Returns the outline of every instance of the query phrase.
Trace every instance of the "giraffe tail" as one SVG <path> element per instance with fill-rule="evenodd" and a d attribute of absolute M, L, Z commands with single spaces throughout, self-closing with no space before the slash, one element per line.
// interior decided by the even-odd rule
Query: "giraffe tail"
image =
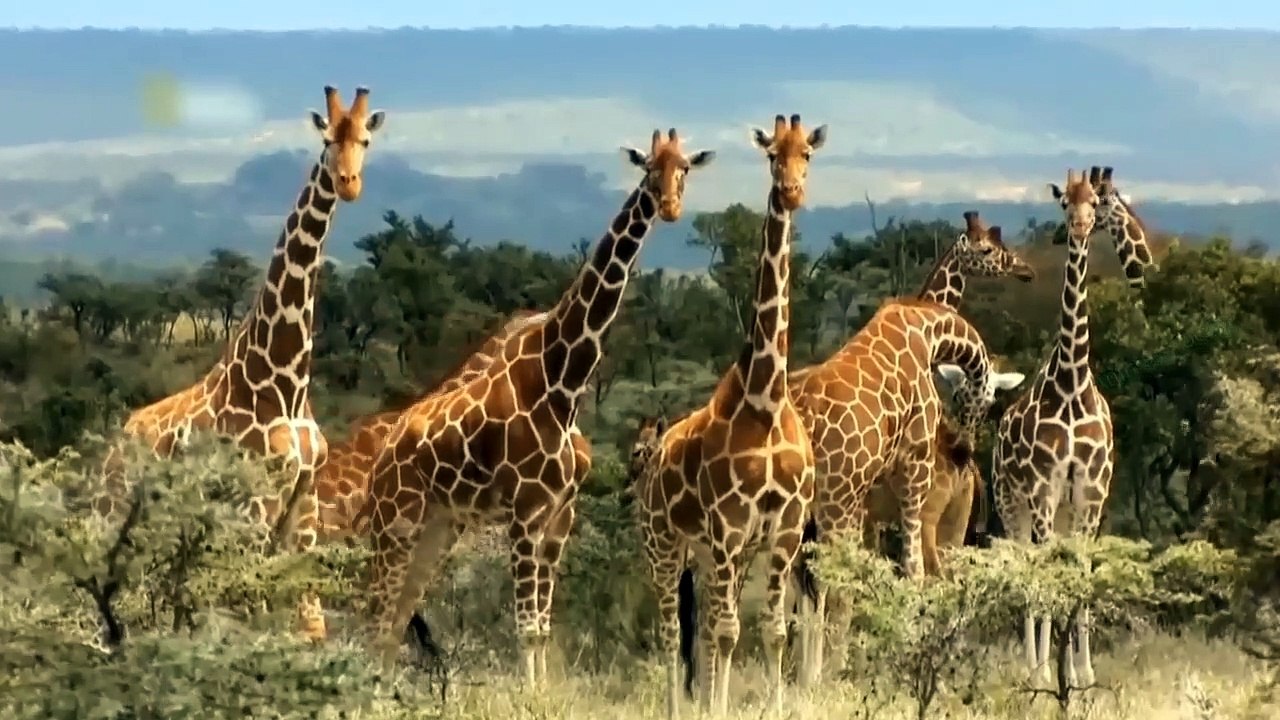
<path fill-rule="evenodd" d="M 818 592 L 817 579 L 810 564 L 811 552 L 802 547 L 794 565 L 793 575 L 805 599 L 797 598 L 797 603 L 807 599 L 816 609 L 818 600 Z M 801 545 L 817 541 L 818 537 L 818 529 L 815 521 L 811 516 L 804 526 Z"/>
<path fill-rule="evenodd" d="M 695 643 L 697 635 L 697 610 L 693 571 L 687 566 L 681 574 L 678 586 L 678 618 L 680 629 L 679 653 L 684 669 L 684 691 L 687 698 L 692 700 L 696 671 Z"/>
<path fill-rule="evenodd" d="M 986 484 L 981 471 L 974 463 L 964 470 L 971 476 L 973 499 L 973 508 L 970 515 L 971 525 L 970 530 L 973 537 L 973 544 L 979 547 L 990 547 L 990 506 L 986 489 Z"/>

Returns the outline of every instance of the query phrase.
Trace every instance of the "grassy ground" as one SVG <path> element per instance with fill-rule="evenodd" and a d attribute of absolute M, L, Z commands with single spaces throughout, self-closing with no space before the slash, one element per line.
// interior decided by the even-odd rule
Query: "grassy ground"
<path fill-rule="evenodd" d="M 1077 700 L 1070 716 L 1095 720 L 1199 720 L 1235 718 L 1254 720 L 1280 717 L 1280 706 L 1262 700 L 1264 670 L 1231 644 L 1153 636 L 1097 658 L 1098 681 L 1112 688 L 1096 690 Z M 446 705 L 422 697 L 424 717 L 446 717 L 466 720 L 526 718 L 607 719 L 626 720 L 665 717 L 663 670 L 654 662 L 629 675 L 568 677 L 540 695 L 525 694 L 510 677 L 491 675 L 458 679 Z M 765 678 L 759 665 L 747 667 L 735 677 L 730 719 L 773 717 L 790 719 L 845 718 L 905 719 L 917 717 L 911 701 L 867 697 L 864 683 L 830 683 L 809 694 L 789 687 L 783 716 L 775 716 L 765 709 Z M 984 688 L 969 705 L 947 696 L 926 717 L 983 720 L 1034 720 L 1060 717 L 1055 703 L 1047 698 L 1033 700 L 1010 683 L 1020 672 L 1011 650 L 998 664 Z M 698 717 L 696 709 L 686 702 L 681 717 Z"/>

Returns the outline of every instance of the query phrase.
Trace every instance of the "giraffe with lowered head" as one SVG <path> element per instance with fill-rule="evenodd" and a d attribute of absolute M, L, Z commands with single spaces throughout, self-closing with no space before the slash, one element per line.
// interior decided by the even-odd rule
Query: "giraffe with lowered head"
<path fill-rule="evenodd" d="M 963 464 L 971 454 L 973 440 L 998 389 L 1019 384 L 1023 377 L 993 372 L 984 342 L 975 328 L 953 309 L 930 301 L 913 298 L 887 302 L 841 350 L 791 381 L 790 391 L 806 420 L 816 457 L 817 475 L 814 515 L 819 543 L 834 543 L 851 537 L 862 543 L 868 490 L 878 481 L 888 482 L 898 498 L 905 537 L 904 569 L 909 578 L 922 576 L 924 555 L 921 508 L 931 485 L 941 417 L 941 402 L 932 376 L 935 367 L 953 384 L 963 419 L 953 447 L 942 448 Z M 828 589 L 820 586 L 808 595 L 818 601 L 801 600 L 799 682 L 811 685 L 821 677 L 825 634 L 818 628 L 827 616 Z M 845 613 L 832 612 L 830 628 L 838 663 L 842 657 Z M 832 609 L 846 610 L 844 602 Z"/>
<path fill-rule="evenodd" d="M 276 496 L 252 498 L 245 512 L 272 527 L 275 545 L 291 542 L 300 551 L 315 545 L 318 520 L 313 482 L 316 469 L 325 463 L 327 443 L 313 416 L 309 399 L 313 338 L 312 333 L 319 272 L 323 262 L 325 242 L 339 201 L 354 202 L 361 196 L 363 166 L 372 135 L 384 124 L 384 111 L 370 111 L 368 88 L 358 87 L 351 105 L 345 108 L 337 89 L 325 86 L 326 114 L 311 111 L 311 123 L 324 144 L 320 158 L 313 166 L 280 235 L 255 302 L 212 369 L 194 385 L 131 413 L 124 425 L 124 435 L 144 440 L 158 456 L 167 457 L 186 445 L 193 430 L 209 430 L 234 440 L 245 451 L 284 458 L 291 471 Z M 128 502 L 119 453 L 114 449 L 107 459 L 104 486 L 94 503 L 99 513 L 113 519 L 120 516 Z M 324 616 L 318 598 L 307 595 L 299 608 L 303 634 L 317 641 L 326 635 Z"/>
<path fill-rule="evenodd" d="M 1086 283 L 1090 234 L 1094 231 L 1100 199 L 1091 181 L 1069 169 L 1065 189 L 1050 183 L 1051 194 L 1063 210 L 1068 237 L 1068 255 L 1065 266 L 1058 340 L 1031 385 L 1005 412 L 999 423 L 993 453 L 993 495 L 1008 537 L 1019 542 L 1043 543 L 1052 537 L 1057 526 L 1065 526 L 1071 535 L 1093 537 L 1098 531 L 1114 468 L 1114 437 L 1109 403 L 1099 390 L 1090 367 L 1090 341 Z M 1024 640 L 1028 666 L 1045 682 L 1048 678 L 1050 623 L 1042 617 L 1037 638 L 1034 618 L 1027 614 Z M 1067 669 L 1069 682 L 1093 683 L 1093 671 L 1089 645 L 1088 610 L 1082 611 L 1074 620 L 1076 647 Z"/>
<path fill-rule="evenodd" d="M 692 552 L 709 616 L 703 625 L 701 679 L 703 705 L 714 712 L 727 713 L 731 659 L 739 637 L 738 594 L 750 560 L 760 548 L 770 552 L 763 631 L 774 708 L 782 709 L 782 654 L 787 634 L 785 595 L 813 493 L 813 454 L 805 427 L 787 391 L 792 215 L 803 203 L 810 156 L 826 142 L 826 125 L 806 133 L 799 115 L 777 115 L 772 134 L 754 128 L 752 140 L 768 157 L 771 180 L 762 232 L 750 337 L 706 404 L 667 427 L 635 483 L 634 490 L 650 572 L 657 593 L 668 674 L 668 716 L 676 716 L 678 700 L 678 582 Z"/>
<path fill-rule="evenodd" d="M 958 310 L 969 277 L 1013 277 L 1026 284 L 1036 278 L 1034 269 L 1016 252 L 1003 243 L 1001 226 L 985 226 L 977 209 L 963 212 L 965 227 L 951 247 L 939 257 L 916 297 Z M 949 546 L 960 544 L 975 502 L 979 503 L 979 517 L 985 517 L 986 506 L 981 475 L 975 460 L 970 458 L 960 466 L 944 451 L 935 456 L 935 481 L 925 499 L 922 516 L 925 573 L 932 576 L 940 573 L 940 564 L 936 549 L 938 544 Z M 869 547 L 879 548 L 880 526 L 899 519 L 896 499 L 888 486 L 882 482 L 873 487 L 868 498 L 868 523 L 864 529 Z M 806 562 L 797 563 L 801 586 L 810 592 L 816 587 Z M 955 434 L 952 428 L 941 428 L 939 436 L 946 445 Z M 806 528 L 806 542 L 816 538 L 816 528 L 811 521 Z M 940 537 L 939 543 L 932 542 L 931 537 Z"/>
<path fill-rule="evenodd" d="M 712 162 L 714 152 L 684 153 L 676 129 L 654 132 L 648 152 L 624 147 L 628 159 L 645 173 L 585 262 L 579 275 L 544 320 L 511 336 L 484 373 L 454 391 L 435 394 L 410 407 L 390 433 L 371 471 L 368 499 L 354 520 L 358 527 L 367 521 L 374 551 L 372 562 L 373 643 L 385 668 L 394 665 L 397 635 L 459 537 L 470 526 L 505 523 L 510 541 L 516 630 L 521 646 L 523 674 L 533 687 L 544 685 L 556 570 L 574 519 L 578 459 L 572 435 L 581 399 L 602 356 L 603 336 L 615 319 L 642 244 L 658 218 L 670 223 L 680 218 L 687 173 Z"/>

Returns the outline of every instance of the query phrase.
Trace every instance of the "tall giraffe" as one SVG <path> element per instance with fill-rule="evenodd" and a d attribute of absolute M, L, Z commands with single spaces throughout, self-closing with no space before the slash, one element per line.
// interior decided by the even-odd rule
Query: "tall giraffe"
<path fill-rule="evenodd" d="M 768 156 L 771 179 L 763 225 L 750 337 L 735 363 L 727 371 L 707 404 L 673 423 L 660 438 L 659 447 L 636 482 L 635 491 L 649 569 L 657 593 L 668 672 L 668 715 L 677 714 L 678 637 L 679 633 L 677 587 L 691 550 L 707 593 L 704 605 L 711 615 L 703 633 L 702 696 L 703 706 L 727 713 L 731 658 L 739 636 L 738 592 L 750 560 L 761 547 L 771 551 L 765 617 L 762 627 L 775 708 L 782 709 L 782 652 L 786 637 L 785 593 L 813 492 L 813 453 L 801 419 L 787 392 L 790 308 L 791 215 L 802 206 L 810 157 L 826 140 L 825 124 L 806 134 L 799 115 L 777 115 L 772 136 L 760 128 L 752 129 L 752 142 Z"/>
<path fill-rule="evenodd" d="M 1069 169 L 1065 189 L 1050 183 L 1051 194 L 1063 210 L 1069 241 L 1064 277 L 1060 326 L 1058 340 L 1032 384 L 1005 412 L 999 423 L 993 454 L 993 494 L 1008 537 L 1020 542 L 1044 542 L 1051 538 L 1061 509 L 1072 535 L 1096 536 L 1113 474 L 1114 446 L 1112 420 L 1108 402 L 1098 389 L 1089 364 L 1090 342 L 1086 283 L 1090 234 L 1094 230 L 1100 198 L 1089 180 Z M 1034 617 L 1025 618 L 1024 639 L 1028 666 L 1044 680 L 1048 680 L 1049 620 L 1042 617 L 1037 641 Z M 1067 677 L 1074 685 L 1078 674 L 1087 686 L 1094 680 L 1089 644 L 1089 617 L 1087 609 L 1074 619 L 1077 646 Z"/>
<path fill-rule="evenodd" d="M 517 636 L 521 644 L 524 676 L 535 687 L 545 683 L 553 590 L 560 556 L 574 520 L 578 461 L 572 433 L 580 401 L 602 356 L 602 338 L 616 316 L 643 241 L 658 218 L 671 223 L 680 217 L 687 173 L 712 162 L 713 151 L 685 154 L 674 127 L 665 135 L 655 130 L 648 154 L 636 148 L 622 148 L 632 164 L 645 170 L 642 180 L 628 197 L 575 280 L 544 321 L 513 335 L 483 374 L 451 392 L 433 395 L 409 408 L 388 437 L 371 471 L 370 495 L 354 523 L 369 522 L 373 548 L 371 596 L 375 621 L 373 645 L 381 654 L 384 667 L 393 667 L 399 631 L 462 532 L 473 525 L 503 523 L 509 527 Z"/>
<path fill-rule="evenodd" d="M 360 86 L 349 109 L 345 109 L 337 89 L 325 86 L 326 115 L 311 111 L 311 123 L 323 141 L 322 154 L 311 170 L 277 242 L 256 302 L 230 339 L 220 359 L 202 379 L 190 387 L 131 413 L 124 425 L 123 435 L 143 439 L 159 457 L 168 457 L 186 445 L 193 430 L 209 430 L 233 439 L 243 450 L 268 456 L 283 456 L 294 472 L 275 496 L 252 498 L 245 512 L 272 527 L 276 545 L 291 540 L 297 550 L 306 550 L 316 543 L 317 511 L 313 481 L 316 469 L 326 461 L 327 443 L 312 414 L 309 397 L 313 340 L 312 332 L 318 275 L 323 261 L 324 243 L 339 201 L 354 202 L 362 195 L 362 169 L 372 135 L 383 126 L 385 112 L 369 110 L 369 89 Z M 115 449 L 107 459 L 103 490 L 94 501 L 95 508 L 106 517 L 118 517 L 127 503 L 119 453 Z M 324 616 L 317 597 L 307 595 L 299 608 L 303 635 L 318 641 L 326 636 Z"/>
<path fill-rule="evenodd" d="M 918 577 L 923 573 L 924 541 L 920 510 L 931 482 L 942 406 L 933 378 L 933 367 L 953 382 L 957 402 L 962 409 L 962 422 L 953 447 L 945 449 L 960 462 L 966 462 L 975 436 L 997 390 L 1021 382 L 1021 378 L 993 372 L 984 342 L 977 331 L 955 309 L 917 298 L 888 301 L 843 348 L 790 383 L 790 391 L 805 418 L 818 464 L 814 513 L 819 542 L 832 543 L 847 537 L 863 539 L 866 493 L 879 480 L 887 481 L 898 497 L 906 542 L 903 565 L 908 577 Z M 800 682 L 809 685 L 820 677 L 825 633 L 817 627 L 827 615 L 828 589 L 818 587 L 815 602 L 801 601 Z M 833 613 L 831 630 L 843 652 L 842 616 Z"/>

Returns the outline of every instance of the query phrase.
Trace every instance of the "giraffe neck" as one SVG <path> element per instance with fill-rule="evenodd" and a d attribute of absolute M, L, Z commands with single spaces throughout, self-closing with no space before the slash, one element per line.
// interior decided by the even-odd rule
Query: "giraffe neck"
<path fill-rule="evenodd" d="M 955 243 L 941 256 L 925 281 L 918 295 L 918 299 L 930 301 L 954 309 L 958 309 L 966 286 L 966 278 L 961 266 Z"/>
<path fill-rule="evenodd" d="M 546 378 L 548 395 L 561 412 L 572 413 L 601 359 L 603 336 L 615 319 L 640 250 L 655 221 L 658 210 L 658 200 L 643 182 L 628 197 L 585 263 L 576 279 L 551 311 L 543 327 L 543 347 L 541 357 Z"/>
<path fill-rule="evenodd" d="M 313 166 L 278 239 L 255 304 L 228 345 L 224 358 L 227 364 L 242 364 L 247 383 L 254 386 L 269 380 L 282 395 L 283 413 L 291 415 L 301 414 L 306 403 L 313 343 L 312 328 L 318 276 L 323 260 L 323 247 L 337 206 L 334 180 L 323 154 L 321 159 Z"/>
<path fill-rule="evenodd" d="M 1090 371 L 1089 366 L 1090 339 L 1087 303 L 1088 239 L 1079 240 L 1069 236 L 1068 260 L 1065 267 L 1059 335 L 1052 361 L 1046 369 L 1058 388 L 1068 397 L 1083 388 L 1089 380 Z"/>
<path fill-rule="evenodd" d="M 1114 246 L 1130 287 L 1138 290 L 1145 286 L 1144 269 L 1153 262 L 1145 229 L 1141 221 L 1128 205 L 1121 198 L 1116 197 L 1111 205 L 1111 213 L 1104 227 L 1112 237 Z"/>
<path fill-rule="evenodd" d="M 786 371 L 789 352 L 791 228 L 792 213 L 783 206 L 778 188 L 773 186 L 768 196 L 766 216 L 762 225 L 760 250 L 749 345 L 745 345 L 737 363 L 744 387 L 742 401 L 761 412 L 774 413 L 780 406 L 787 391 Z"/>

